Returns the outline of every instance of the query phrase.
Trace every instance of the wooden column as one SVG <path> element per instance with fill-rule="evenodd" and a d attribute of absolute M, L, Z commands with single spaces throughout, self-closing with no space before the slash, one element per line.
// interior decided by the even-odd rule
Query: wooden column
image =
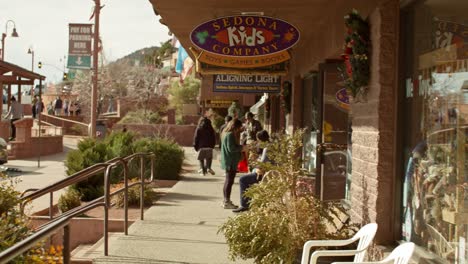
<path fill-rule="evenodd" d="M 11 102 L 11 84 L 9 84 L 8 87 L 8 93 L 7 97 L 8 109 L 10 108 Z"/>
<path fill-rule="evenodd" d="M 3 82 L 0 81 L 0 98 L 1 96 L 2 100 L 0 100 L 0 120 L 3 115 Z"/>
<path fill-rule="evenodd" d="M 21 102 L 21 77 L 18 77 L 19 82 L 18 87 L 18 93 L 17 100 L 20 104 Z"/>

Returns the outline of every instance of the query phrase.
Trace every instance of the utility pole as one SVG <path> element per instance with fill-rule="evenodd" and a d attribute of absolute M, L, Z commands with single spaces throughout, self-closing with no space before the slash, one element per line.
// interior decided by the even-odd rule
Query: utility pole
<path fill-rule="evenodd" d="M 96 131 L 97 109 L 97 101 L 98 79 L 98 64 L 99 42 L 99 22 L 101 5 L 100 4 L 100 0 L 94 0 L 95 2 L 94 16 L 95 20 L 94 30 L 93 65 L 93 72 L 94 70 L 93 78 L 93 82 L 91 98 L 91 117 L 89 129 L 90 137 L 95 139 L 96 135 Z"/>

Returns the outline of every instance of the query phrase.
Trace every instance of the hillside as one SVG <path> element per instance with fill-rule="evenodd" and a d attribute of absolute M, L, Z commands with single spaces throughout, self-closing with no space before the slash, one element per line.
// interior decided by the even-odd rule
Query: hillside
<path fill-rule="evenodd" d="M 136 61 L 143 62 L 145 56 L 156 53 L 160 48 L 161 47 L 155 46 L 151 47 L 149 47 L 137 50 L 130 54 L 125 56 L 124 57 L 110 63 L 110 64 L 114 64 L 114 63 L 118 64 L 123 63 L 127 63 L 132 66 L 134 66 Z"/>

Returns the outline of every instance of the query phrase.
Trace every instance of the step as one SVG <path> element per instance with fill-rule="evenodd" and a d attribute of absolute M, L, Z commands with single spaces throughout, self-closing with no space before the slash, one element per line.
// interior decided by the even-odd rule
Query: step
<path fill-rule="evenodd" d="M 74 249 L 71 253 L 71 263 L 80 264 L 93 264 L 93 259 L 100 258 L 104 257 L 104 238 L 102 238 L 94 244 L 87 244 L 81 245 Z M 114 241 L 118 240 L 119 237 L 123 236 L 123 233 L 118 233 L 111 232 L 109 235 L 109 248 Z"/>

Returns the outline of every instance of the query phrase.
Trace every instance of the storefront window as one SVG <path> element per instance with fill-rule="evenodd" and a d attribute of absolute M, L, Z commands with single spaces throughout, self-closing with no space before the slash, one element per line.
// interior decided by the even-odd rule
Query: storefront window
<path fill-rule="evenodd" d="M 468 1 L 442 0 L 419 0 L 401 11 L 401 32 L 402 44 L 400 48 L 403 62 L 400 67 L 403 78 L 402 86 L 404 97 L 402 104 L 404 119 L 402 129 L 404 151 L 403 155 L 405 167 L 403 193 L 402 236 L 404 240 L 414 242 L 429 252 L 423 257 L 441 263 L 467 263 L 468 254 L 466 242 L 468 238 L 468 155 L 468 26 Z"/>

